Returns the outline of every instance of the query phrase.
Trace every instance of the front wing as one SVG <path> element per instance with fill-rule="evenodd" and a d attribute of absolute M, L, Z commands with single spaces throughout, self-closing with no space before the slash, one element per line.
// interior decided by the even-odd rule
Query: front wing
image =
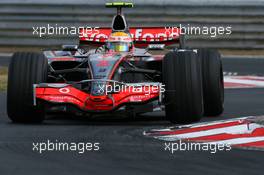
<path fill-rule="evenodd" d="M 125 91 L 117 93 L 107 94 L 99 96 L 95 96 L 83 91 L 76 88 L 73 85 L 69 84 L 44 83 L 43 83 L 41 84 L 35 84 L 33 93 L 34 97 L 34 105 L 38 105 L 36 104 L 40 101 L 44 101 L 52 104 L 63 104 L 61 105 L 69 104 L 73 105 L 83 111 L 90 112 L 103 112 L 112 111 L 117 109 L 127 104 L 138 104 L 147 103 L 153 100 L 161 99 L 161 94 L 160 89 L 153 90 L 149 87 L 155 86 L 160 87 L 159 84 L 161 83 L 148 83 L 148 85 L 142 85 L 142 91 Z"/>

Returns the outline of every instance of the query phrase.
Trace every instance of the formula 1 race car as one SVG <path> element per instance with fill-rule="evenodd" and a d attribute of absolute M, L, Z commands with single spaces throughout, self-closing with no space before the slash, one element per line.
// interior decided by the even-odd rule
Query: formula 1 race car
<path fill-rule="evenodd" d="M 166 118 L 173 123 L 188 123 L 197 121 L 203 116 L 217 116 L 222 113 L 224 97 L 222 64 L 219 51 L 210 49 L 188 49 L 185 45 L 185 40 L 180 28 L 156 27 L 133 27 L 129 28 L 121 9 L 127 7 L 133 7 L 132 3 L 115 2 L 117 3 L 106 3 L 106 7 L 117 8 L 117 14 L 113 17 L 112 28 L 95 28 L 91 31 L 80 29 L 80 45 L 64 45 L 62 50 L 44 51 L 43 53 L 23 52 L 14 53 L 9 68 L 7 98 L 7 109 L 8 115 L 13 122 L 29 123 L 42 122 L 45 118 L 45 114 L 52 111 L 71 112 L 78 114 L 118 113 L 122 112 L 130 116 L 153 111 L 165 110 Z M 165 47 L 172 44 L 179 45 L 163 55 L 151 55 L 152 49 L 160 53 L 165 51 Z M 85 49 L 85 46 L 97 46 L 92 49 Z"/>

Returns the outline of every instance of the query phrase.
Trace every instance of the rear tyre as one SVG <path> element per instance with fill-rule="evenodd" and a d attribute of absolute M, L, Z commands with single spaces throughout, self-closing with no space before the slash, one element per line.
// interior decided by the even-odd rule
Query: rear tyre
<path fill-rule="evenodd" d="M 220 54 L 217 50 L 211 49 L 198 49 L 198 56 L 201 62 L 202 67 L 203 85 L 204 110 L 204 115 L 207 116 L 216 116 L 220 115 L 223 111 L 224 95 L 224 91 L 223 74 L 221 58 Z"/>
<path fill-rule="evenodd" d="M 173 123 L 189 123 L 197 121 L 203 116 L 203 104 L 202 83 L 202 79 L 200 63 L 197 57 L 197 54 L 191 50 L 183 50 L 175 52 L 170 52 L 166 54 L 163 60 L 163 66 L 162 70 L 163 78 L 163 82 L 165 86 L 165 100 L 164 98 L 165 106 L 166 118 Z"/>
<path fill-rule="evenodd" d="M 9 67 L 8 77 L 7 100 L 7 112 L 9 117 L 13 122 L 22 123 L 39 123 L 43 121 L 45 117 L 45 112 L 44 108 L 40 105 L 34 106 L 33 103 L 33 84 L 45 83 L 47 79 L 47 72 L 48 64 L 47 60 L 43 54 L 35 53 L 18 52 L 13 55 Z"/>

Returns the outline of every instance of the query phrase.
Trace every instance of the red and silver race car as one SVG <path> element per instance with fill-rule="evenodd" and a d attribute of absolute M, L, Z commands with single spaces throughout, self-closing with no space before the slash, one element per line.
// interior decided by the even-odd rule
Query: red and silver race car
<path fill-rule="evenodd" d="M 165 110 L 166 118 L 173 123 L 187 123 L 197 121 L 203 116 L 216 116 L 222 114 L 224 97 L 222 65 L 219 52 L 211 49 L 187 49 L 180 28 L 156 27 L 135 27 L 129 28 L 121 9 L 127 7 L 133 7 L 132 3 L 107 3 L 106 6 L 117 8 L 117 13 L 113 18 L 111 28 L 96 28 L 92 31 L 84 29 L 80 30 L 80 45 L 64 45 L 62 50 L 46 51 L 42 53 L 24 52 L 14 53 L 9 68 L 7 98 L 7 109 L 8 115 L 13 122 L 20 122 L 24 123 L 41 122 L 45 119 L 45 114 L 51 111 L 70 112 L 81 114 L 120 112 L 125 113 L 130 116 L 152 111 Z M 162 55 L 149 54 L 155 50 L 160 53 L 166 51 L 165 47 L 173 43 L 179 46 Z M 96 49 L 85 49 L 85 46 L 97 46 Z"/>

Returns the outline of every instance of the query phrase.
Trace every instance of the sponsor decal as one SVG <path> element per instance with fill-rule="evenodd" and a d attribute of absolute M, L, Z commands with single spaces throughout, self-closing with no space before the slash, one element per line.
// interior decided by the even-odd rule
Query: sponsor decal
<path fill-rule="evenodd" d="M 155 41 L 164 41 L 173 40 L 179 38 L 180 33 L 180 29 L 176 27 L 149 27 L 135 28 L 131 27 L 129 31 L 134 41 L 146 41 L 150 42 Z M 112 30 L 111 28 L 98 28 L 96 31 L 87 33 L 83 30 L 80 30 L 80 40 L 91 41 L 100 42 L 104 42 L 109 38 L 107 37 L 111 34 Z"/>
<path fill-rule="evenodd" d="M 80 106 L 82 105 L 82 102 L 75 98 L 70 96 L 61 96 L 55 95 L 51 95 L 49 96 L 45 96 L 41 98 L 48 101 L 51 101 L 59 103 L 69 103 L 76 104 Z"/>
<path fill-rule="evenodd" d="M 264 151 L 264 116 L 256 116 L 252 117 L 246 117 L 227 120 L 223 120 L 212 122 L 201 123 L 195 124 L 178 126 L 162 129 L 153 129 L 149 131 L 145 131 L 144 134 L 146 136 L 155 138 L 160 140 L 172 142 L 175 141 L 195 142 L 210 144 L 230 145 L 231 147 L 251 149 L 255 149 Z"/>
<path fill-rule="evenodd" d="M 96 66 L 101 67 L 108 67 L 110 65 L 108 60 L 99 60 L 97 64 L 96 65 Z"/>
<path fill-rule="evenodd" d="M 49 58 L 50 63 L 51 62 L 56 61 L 80 61 L 81 59 L 69 57 L 56 57 L 56 56 L 55 54 L 53 58 Z"/>
<path fill-rule="evenodd" d="M 70 92 L 70 89 L 68 88 L 60 88 L 59 91 L 60 92 L 64 94 L 66 94 Z"/>
<path fill-rule="evenodd" d="M 156 95 L 151 94 L 147 95 L 135 95 L 128 97 L 129 101 L 132 102 L 137 102 L 146 101 L 144 100 L 152 98 Z"/>

